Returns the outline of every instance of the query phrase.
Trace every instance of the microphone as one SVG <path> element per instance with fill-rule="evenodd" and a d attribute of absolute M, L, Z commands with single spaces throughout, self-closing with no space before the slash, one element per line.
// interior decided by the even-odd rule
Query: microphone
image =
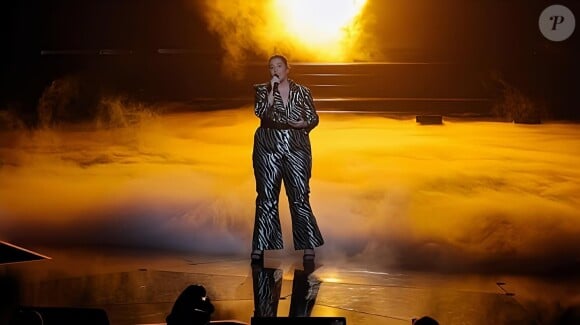
<path fill-rule="evenodd" d="M 278 90 L 278 88 L 279 82 L 274 82 L 273 89 L 274 92 Z M 274 74 L 274 76 L 279 78 L 280 77 L 276 74 Z"/>

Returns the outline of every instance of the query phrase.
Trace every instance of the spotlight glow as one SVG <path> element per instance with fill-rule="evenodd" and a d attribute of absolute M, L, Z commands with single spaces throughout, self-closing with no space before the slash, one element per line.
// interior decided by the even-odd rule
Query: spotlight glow
<path fill-rule="evenodd" d="M 328 59 L 340 59 L 347 53 L 350 41 L 355 38 L 358 31 L 357 23 L 367 1 L 362 0 L 277 0 L 273 8 L 286 33 L 292 42 L 311 51 L 318 53 Z"/>

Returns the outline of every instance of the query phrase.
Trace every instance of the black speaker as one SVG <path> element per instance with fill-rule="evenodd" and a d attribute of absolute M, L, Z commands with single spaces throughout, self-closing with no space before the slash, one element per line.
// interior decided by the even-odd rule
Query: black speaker
<path fill-rule="evenodd" d="M 11 325 L 59 325 L 66 324 L 99 325 L 109 325 L 109 320 L 106 311 L 102 309 L 90 308 L 78 308 L 56 307 L 19 307 L 12 316 Z"/>
<path fill-rule="evenodd" d="M 4 241 L 0 241 L 0 264 L 14 263 L 21 262 L 32 261 L 37 260 L 50 259 L 50 257 L 42 255 L 38 253 L 15 245 Z"/>
<path fill-rule="evenodd" d="M 251 317 L 251 325 L 346 325 L 346 317 Z"/>
<path fill-rule="evenodd" d="M 427 125 L 443 124 L 443 119 L 442 115 L 417 115 L 416 118 L 416 122 L 420 124 Z"/>

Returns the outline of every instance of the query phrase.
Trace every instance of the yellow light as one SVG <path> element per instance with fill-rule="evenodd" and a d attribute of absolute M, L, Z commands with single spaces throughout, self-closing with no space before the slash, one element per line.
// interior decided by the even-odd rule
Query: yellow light
<path fill-rule="evenodd" d="M 334 277 L 323 277 L 322 280 L 322 282 L 333 283 L 340 283 L 342 280 L 340 278 Z"/>
<path fill-rule="evenodd" d="M 275 0 L 274 10 L 278 19 L 281 23 L 285 33 L 293 43 L 321 58 L 329 60 L 342 60 L 347 56 L 352 42 L 356 40 L 358 33 L 357 20 L 365 5 L 367 0 Z"/>

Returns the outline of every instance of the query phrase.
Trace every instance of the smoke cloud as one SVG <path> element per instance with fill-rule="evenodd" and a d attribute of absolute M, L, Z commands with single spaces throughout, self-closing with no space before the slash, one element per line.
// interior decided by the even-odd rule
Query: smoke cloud
<path fill-rule="evenodd" d="M 447 121 L 444 126 L 419 126 L 411 119 L 389 119 L 385 117 L 321 113 L 321 125 L 311 133 L 314 155 L 311 202 L 327 243 L 320 251 L 320 257 L 361 259 L 370 265 L 436 269 L 449 271 L 474 270 L 485 272 L 547 273 L 564 271 L 579 263 L 577 253 L 580 243 L 580 214 L 579 132 L 576 125 L 552 123 L 535 126 L 516 125 L 507 123 Z M 99 128 L 95 122 L 31 130 L 3 130 L 0 139 L 0 231 L 3 239 L 26 243 L 77 245 L 111 245 L 119 247 L 143 247 L 221 254 L 248 254 L 253 224 L 255 192 L 251 156 L 254 129 L 258 123 L 250 106 L 225 111 L 145 115 L 136 122 Z M 288 205 L 283 192 L 280 207 L 286 251 L 292 251 Z"/>
<path fill-rule="evenodd" d="M 350 62 L 354 60 L 369 60 L 378 53 L 378 49 L 373 47 L 374 42 L 370 33 L 365 32 L 365 27 L 373 18 L 372 13 L 363 8 L 361 13 L 357 15 L 349 25 L 340 29 L 341 39 L 331 44 L 313 44 L 304 42 L 304 38 L 308 37 L 308 33 L 297 31 L 289 30 L 288 25 L 292 23 L 299 25 L 308 24 L 307 16 L 316 16 L 320 21 L 321 15 L 332 17 L 340 4 L 329 0 L 325 6 L 326 13 L 313 13 L 313 2 L 305 3 L 304 14 L 300 17 L 291 17 L 287 9 L 280 1 L 274 0 L 263 1 L 253 0 L 207 0 L 201 4 L 195 3 L 195 9 L 202 11 L 210 31 L 214 33 L 220 38 L 222 47 L 226 53 L 223 59 L 223 70 L 226 75 L 236 78 L 242 77 L 244 72 L 240 69 L 241 63 L 250 58 L 266 58 L 275 53 L 283 53 L 293 61 L 313 62 L 317 61 Z M 290 19 L 303 19 L 304 21 L 289 22 Z"/>

